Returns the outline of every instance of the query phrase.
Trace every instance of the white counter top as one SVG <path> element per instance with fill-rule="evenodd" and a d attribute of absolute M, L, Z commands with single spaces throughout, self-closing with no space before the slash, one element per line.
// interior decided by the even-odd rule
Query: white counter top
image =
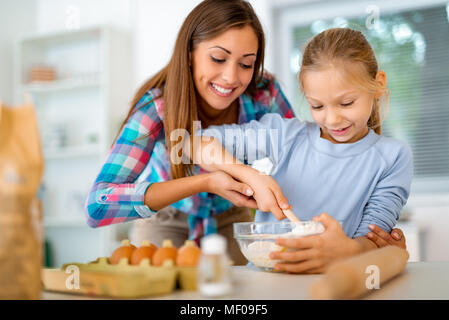
<path fill-rule="evenodd" d="M 412 262 L 407 265 L 406 269 L 402 274 L 382 285 L 378 290 L 374 289 L 362 299 L 383 299 L 387 300 L 428 299 L 449 299 L 449 262 Z M 310 285 L 323 275 L 299 275 L 261 272 L 247 267 L 239 267 L 233 267 L 234 287 L 233 293 L 222 299 L 237 300 L 241 299 L 254 300 L 298 300 L 309 299 L 307 291 Z M 179 300 L 194 300 L 203 299 L 199 292 L 178 290 L 168 295 L 154 297 L 151 299 Z M 43 292 L 42 299 L 97 299 L 90 297 L 59 293 Z"/>

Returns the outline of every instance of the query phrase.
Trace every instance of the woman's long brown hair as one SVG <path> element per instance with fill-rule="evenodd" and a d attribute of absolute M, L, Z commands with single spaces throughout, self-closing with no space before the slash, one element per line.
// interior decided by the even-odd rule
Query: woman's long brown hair
<path fill-rule="evenodd" d="M 179 142 L 170 140 L 170 133 L 177 129 L 186 129 L 191 135 L 193 131 L 193 121 L 198 120 L 197 99 L 190 63 L 190 54 L 200 42 L 211 39 L 232 28 L 241 28 L 248 25 L 253 28 L 258 39 L 258 47 L 257 58 L 254 65 L 254 73 L 251 81 L 245 93 L 252 97 L 262 80 L 265 44 L 265 38 L 261 24 L 251 5 L 247 1 L 239 0 L 205 0 L 192 10 L 185 20 L 178 34 L 173 53 L 169 62 L 166 66 L 142 85 L 138 90 L 131 103 L 131 108 L 119 131 L 120 133 L 133 113 L 137 112 L 136 104 L 150 89 L 157 88 L 161 89 L 161 94 L 138 108 L 141 108 L 156 99 L 162 97 L 164 101 L 164 116 L 163 123 L 167 147 L 170 154 L 174 146 Z M 187 176 L 193 174 L 193 164 L 175 164 L 170 162 L 171 176 L 174 179 Z"/>

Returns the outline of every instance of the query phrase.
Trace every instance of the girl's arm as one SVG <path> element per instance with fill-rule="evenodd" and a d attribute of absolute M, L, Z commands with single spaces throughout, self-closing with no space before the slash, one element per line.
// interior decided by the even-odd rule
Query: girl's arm
<path fill-rule="evenodd" d="M 197 136 L 192 139 L 196 139 L 191 148 L 185 148 L 192 150 L 192 160 L 204 169 L 210 172 L 222 171 L 251 187 L 253 191 L 253 196 L 257 203 L 258 209 L 265 212 L 271 212 L 280 221 L 286 217 L 281 210 L 289 208 L 288 200 L 284 196 L 280 187 L 276 181 L 270 176 L 261 174 L 257 170 L 245 165 L 237 159 L 224 148 L 220 142 L 212 137 L 203 137 Z"/>
<path fill-rule="evenodd" d="M 387 159 L 386 157 L 387 168 L 378 181 L 363 211 L 363 215 L 360 223 L 353 237 L 364 237 L 372 230 L 370 226 L 374 225 L 388 233 L 394 228 L 400 216 L 401 211 L 406 203 L 410 193 L 411 182 L 413 175 L 413 159 L 411 150 L 406 144 L 401 144 L 400 147 L 392 146 L 390 150 L 385 148 L 384 152 L 389 151 Z"/>
<path fill-rule="evenodd" d="M 372 241 L 364 237 L 358 237 L 353 239 L 355 240 L 358 246 L 358 250 L 355 253 L 357 254 L 377 248 L 377 245 Z"/>
<path fill-rule="evenodd" d="M 253 189 L 259 210 L 266 212 L 272 212 L 276 218 L 280 220 L 286 218 L 281 209 L 289 208 L 288 201 L 282 192 L 278 184 L 272 177 L 261 174 L 256 170 L 243 164 L 244 162 L 250 164 L 254 161 L 268 156 L 274 165 L 280 165 L 284 153 L 289 153 L 292 143 L 300 143 L 307 124 L 297 119 L 283 119 L 279 114 L 266 114 L 258 121 L 254 121 L 241 125 L 234 125 L 212 126 L 200 133 L 207 137 L 196 136 L 191 140 L 186 140 L 192 146 L 186 146 L 182 149 L 192 151 L 191 156 L 195 164 L 199 164 L 204 169 L 211 172 L 219 170 L 224 171 L 236 179 L 249 185 Z"/>
<path fill-rule="evenodd" d="M 400 229 L 392 229 L 399 218 L 401 210 L 406 203 L 410 192 L 411 181 L 413 174 L 413 157 L 409 146 L 402 144 L 397 148 L 393 149 L 386 161 L 390 163 L 388 168 L 378 182 L 371 196 L 364 209 L 362 220 L 356 232 L 355 236 L 363 251 L 388 245 L 395 245 L 405 249 L 406 245 L 405 240 Z M 395 236 L 396 232 L 400 236 Z"/>

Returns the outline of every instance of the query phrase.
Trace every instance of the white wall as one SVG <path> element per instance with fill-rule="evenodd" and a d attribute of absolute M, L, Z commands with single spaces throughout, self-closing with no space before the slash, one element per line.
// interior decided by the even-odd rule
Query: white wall
<path fill-rule="evenodd" d="M 36 31 L 43 32 L 64 29 L 71 24 L 78 14 L 79 18 L 79 24 L 81 28 L 101 24 L 108 24 L 127 29 L 132 33 L 134 40 L 134 87 L 136 88 L 143 82 L 162 68 L 168 62 L 180 27 L 188 14 L 202 0 L 171 0 L 165 1 L 137 0 L 37 0 L 36 21 Z M 274 72 L 274 46 L 272 33 L 273 23 L 271 9 L 276 2 L 272 0 L 249 0 L 259 17 L 266 33 L 267 42 L 265 66 L 267 70 Z"/>
<path fill-rule="evenodd" d="M 13 88 L 13 51 L 15 38 L 23 33 L 32 31 L 35 27 L 35 16 L 36 2 L 33 0 L 17 0 L 13 1 L 5 0 L 0 0 L 0 19 L 1 23 L 0 34 L 0 101 L 2 101 L 6 104 L 12 104 L 14 99 Z"/>
<path fill-rule="evenodd" d="M 266 39 L 265 62 L 265 69 L 270 72 L 276 74 L 279 63 L 276 62 L 277 54 L 277 50 L 278 43 L 276 38 L 277 34 L 275 15 L 276 15 L 275 11 L 289 6 L 303 4 L 311 2 L 318 2 L 323 0 L 246 0 L 251 3 L 262 24 L 265 34 Z"/>
<path fill-rule="evenodd" d="M 410 220 L 414 225 L 422 230 L 422 250 L 423 254 L 422 259 L 426 261 L 449 261 L 449 234 L 448 230 L 449 226 L 449 196 L 446 194 L 427 194 L 425 195 L 412 193 L 407 204 L 407 211 L 409 211 L 411 215 Z"/>
<path fill-rule="evenodd" d="M 201 0 L 174 0 L 157 2 L 144 0 L 136 0 L 134 5 L 133 12 L 135 18 L 133 28 L 135 39 L 134 49 L 135 51 L 135 58 L 134 62 L 135 70 L 135 80 L 136 86 L 144 81 L 157 72 L 168 63 L 174 46 L 178 31 L 187 15 Z"/>
<path fill-rule="evenodd" d="M 136 85 L 141 83 L 159 70 L 168 63 L 180 27 L 189 13 L 202 0 L 173 0 L 162 2 L 158 2 L 157 5 L 152 1 L 142 0 L 136 0 L 133 10 L 134 22 L 135 48 L 135 63 Z M 274 46 L 269 43 L 274 39 L 270 31 L 273 24 L 271 12 L 271 7 L 274 2 L 273 0 L 250 0 L 265 30 L 267 39 L 265 64 L 266 70 L 273 71 L 273 54 Z"/>
<path fill-rule="evenodd" d="M 95 25 L 107 24 L 124 28 L 130 28 L 132 20 L 131 14 L 131 0 L 41 0 L 37 0 L 36 21 L 36 31 L 41 32 L 60 30 L 73 27 L 78 24 L 80 28 L 83 28 Z"/>

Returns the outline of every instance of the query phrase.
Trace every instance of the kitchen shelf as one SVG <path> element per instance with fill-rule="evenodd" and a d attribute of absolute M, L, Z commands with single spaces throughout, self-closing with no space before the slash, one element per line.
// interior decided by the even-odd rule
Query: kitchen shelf
<path fill-rule="evenodd" d="M 84 207 L 88 192 L 92 185 L 119 129 L 120 124 L 126 116 L 133 93 L 132 80 L 132 39 L 130 31 L 105 25 L 76 30 L 66 30 L 29 34 L 19 37 L 16 41 L 14 57 L 14 96 L 16 104 L 20 104 L 26 96 L 31 97 L 36 110 L 45 164 L 41 193 L 46 238 L 50 241 L 52 246 L 54 265 L 60 265 L 70 260 L 73 254 L 78 254 L 87 259 L 87 255 L 102 256 L 109 254 L 116 244 L 117 230 L 116 226 L 94 229 L 89 227 L 84 218 Z M 46 66 L 54 69 L 56 77 L 53 81 L 30 82 L 32 70 L 37 66 Z"/>
<path fill-rule="evenodd" d="M 96 87 L 100 87 L 102 84 L 99 77 L 97 76 L 91 78 L 77 77 L 66 79 L 61 79 L 49 82 L 37 82 L 29 83 L 23 86 L 21 90 L 30 92 L 31 93 L 49 93 L 57 91 L 77 90 L 79 89 Z"/>

